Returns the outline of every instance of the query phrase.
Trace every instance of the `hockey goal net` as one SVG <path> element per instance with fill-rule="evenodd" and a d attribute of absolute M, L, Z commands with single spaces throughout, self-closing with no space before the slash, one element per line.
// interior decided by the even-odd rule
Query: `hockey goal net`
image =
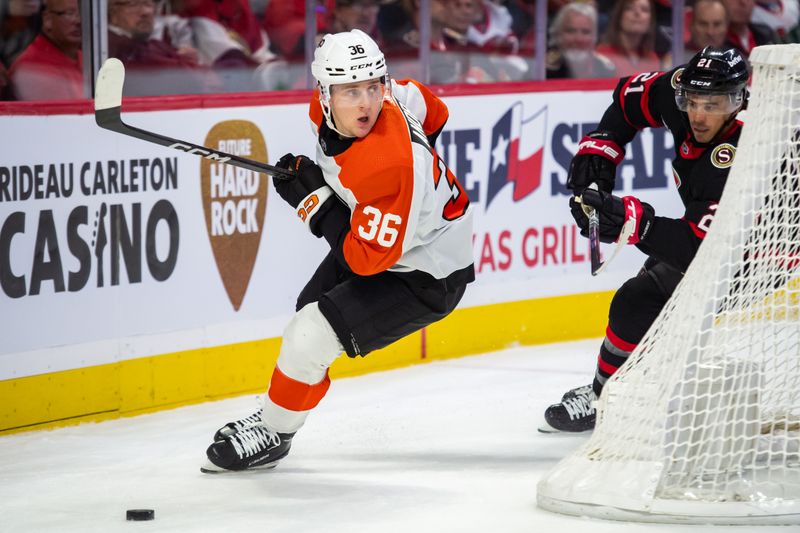
<path fill-rule="evenodd" d="M 800 45 L 761 46 L 752 51 L 753 80 L 750 103 L 735 160 L 711 230 L 676 292 L 631 357 L 606 386 L 598 405 L 598 423 L 590 439 L 574 453 L 560 462 L 538 485 L 539 507 L 563 513 L 635 521 L 736 524 L 749 523 L 800 524 L 800 133 Z"/>

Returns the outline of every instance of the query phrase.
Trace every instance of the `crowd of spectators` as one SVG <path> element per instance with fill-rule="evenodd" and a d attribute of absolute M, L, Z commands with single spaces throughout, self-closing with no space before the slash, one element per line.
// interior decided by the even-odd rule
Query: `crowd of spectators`
<path fill-rule="evenodd" d="M 121 59 L 127 67 L 126 94 L 139 95 L 257 91 L 304 88 L 307 81 L 305 0 L 107 0 L 109 55 Z M 800 0 L 687 0 L 683 36 L 685 57 L 672 59 L 672 0 L 547 0 L 547 48 L 545 55 L 546 78 L 605 78 L 667 68 L 684 61 L 706 45 L 732 44 L 748 54 L 755 45 L 800 41 Z M 422 43 L 420 28 L 420 0 L 317 0 L 313 23 L 317 41 L 323 34 L 358 28 L 373 36 L 387 55 L 395 77 L 423 77 L 418 59 L 421 45 L 429 49 L 429 81 L 435 84 L 495 82 L 532 79 L 535 63 L 536 0 L 430 0 L 430 42 Z M 84 92 L 80 2 L 76 0 L 0 0 L 0 100 L 49 100 L 83 98 Z"/>

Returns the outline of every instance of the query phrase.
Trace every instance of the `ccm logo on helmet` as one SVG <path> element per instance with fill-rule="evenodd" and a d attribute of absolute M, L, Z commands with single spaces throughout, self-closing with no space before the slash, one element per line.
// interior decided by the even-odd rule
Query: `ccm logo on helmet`
<path fill-rule="evenodd" d="M 697 80 L 690 80 L 690 85 L 705 86 L 710 86 L 712 82 Z"/>
<path fill-rule="evenodd" d="M 351 66 L 350 68 L 351 72 L 353 70 L 358 70 L 368 68 L 373 66 L 372 62 L 368 63 L 366 63 L 358 65 Z"/>

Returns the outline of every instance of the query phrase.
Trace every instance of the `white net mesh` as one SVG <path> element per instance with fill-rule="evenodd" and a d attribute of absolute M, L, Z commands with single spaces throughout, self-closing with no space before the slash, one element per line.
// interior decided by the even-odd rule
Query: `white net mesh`
<path fill-rule="evenodd" d="M 800 523 L 800 209 L 800 45 L 760 46 L 750 55 L 754 70 L 750 104 L 735 160 L 712 228 L 678 289 L 627 363 L 607 384 L 598 406 L 598 424 L 588 443 L 564 460 L 539 485 L 539 505 L 559 512 L 651 521 L 730 523 Z"/>

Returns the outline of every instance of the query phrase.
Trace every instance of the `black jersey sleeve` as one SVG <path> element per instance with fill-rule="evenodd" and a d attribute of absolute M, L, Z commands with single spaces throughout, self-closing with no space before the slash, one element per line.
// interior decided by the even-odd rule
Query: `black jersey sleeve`
<path fill-rule="evenodd" d="M 675 110 L 673 79 L 677 70 L 673 70 L 665 72 L 647 72 L 629 77 L 621 78 L 613 93 L 613 101 L 604 114 L 597 129 L 609 132 L 620 145 L 624 145 L 630 142 L 638 131 L 647 127 L 654 128 L 664 127 L 668 119 L 665 115 Z"/>
<path fill-rule="evenodd" d="M 646 241 L 640 242 L 637 246 L 642 252 L 663 262 L 684 273 L 694 257 L 708 230 L 708 225 L 713 218 L 717 203 L 708 202 L 704 205 L 700 203 L 690 206 L 695 213 L 695 218 L 699 218 L 700 224 L 691 220 L 688 216 L 678 219 L 656 216 Z"/>
<path fill-rule="evenodd" d="M 705 164 L 696 165 L 694 171 L 702 174 L 702 179 L 693 180 L 695 186 L 690 199 L 686 202 L 684 215 L 679 219 L 656 216 L 652 226 L 645 241 L 640 242 L 637 246 L 640 250 L 648 255 L 664 262 L 680 271 L 685 272 L 710 228 L 728 175 L 728 169 L 713 168 L 706 160 Z"/>
<path fill-rule="evenodd" d="M 344 241 L 350 228 L 350 211 L 344 203 L 337 201 L 326 211 L 320 214 L 322 217 L 319 223 L 320 232 L 330 246 L 340 266 L 346 271 L 352 271 L 344 255 Z"/>

